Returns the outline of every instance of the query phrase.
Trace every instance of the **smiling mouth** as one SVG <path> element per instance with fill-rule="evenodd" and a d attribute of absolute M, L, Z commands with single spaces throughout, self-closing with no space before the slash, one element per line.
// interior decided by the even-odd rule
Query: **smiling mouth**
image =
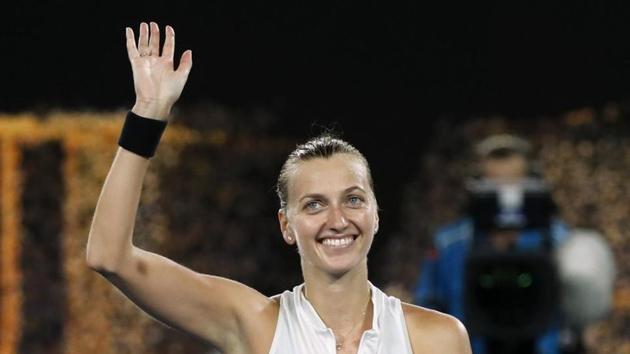
<path fill-rule="evenodd" d="M 348 237 L 338 238 L 325 238 L 319 242 L 325 246 L 332 248 L 342 248 L 350 246 L 356 239 L 358 237 L 354 236 L 346 236 Z"/>

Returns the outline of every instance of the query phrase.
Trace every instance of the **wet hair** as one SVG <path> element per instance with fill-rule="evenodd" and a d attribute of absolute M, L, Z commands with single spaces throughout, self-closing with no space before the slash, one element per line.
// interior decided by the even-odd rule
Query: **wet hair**
<path fill-rule="evenodd" d="M 294 151 L 290 153 L 283 165 L 277 180 L 276 191 L 280 201 L 280 207 L 286 210 L 288 199 L 288 184 L 290 176 L 300 162 L 320 158 L 326 159 L 330 158 L 336 154 L 349 154 L 358 158 L 365 165 L 368 180 L 371 190 L 374 191 L 373 182 L 369 165 L 367 161 L 361 152 L 349 143 L 335 136 L 328 134 L 324 134 L 311 139 L 305 143 L 298 145 Z"/>

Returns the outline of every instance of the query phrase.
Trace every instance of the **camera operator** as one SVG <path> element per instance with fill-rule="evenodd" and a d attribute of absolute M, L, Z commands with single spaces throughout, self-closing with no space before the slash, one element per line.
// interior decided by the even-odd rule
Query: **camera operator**
<path fill-rule="evenodd" d="M 414 292 L 415 303 L 449 313 L 463 321 L 469 326 L 472 318 L 470 310 L 470 281 L 466 278 L 471 268 L 470 260 L 478 249 L 492 250 L 492 254 L 510 262 L 511 255 L 517 255 L 524 250 L 549 248 L 542 259 L 552 266 L 551 251 L 569 236 L 569 228 L 551 214 L 551 208 L 537 208 L 533 213 L 550 212 L 544 227 L 529 227 L 525 224 L 520 227 L 480 227 L 479 218 L 470 212 L 464 217 L 439 228 L 434 237 L 434 246 L 422 263 L 421 273 Z M 497 203 L 509 203 L 526 197 L 509 192 L 511 186 L 534 185 L 535 189 L 544 184 L 537 174 L 530 159 L 531 147 L 527 141 L 513 135 L 495 135 L 485 139 L 476 146 L 479 162 L 479 177 L 475 178 L 476 185 L 490 186 L 494 191 L 509 191 L 503 194 L 497 193 L 494 199 Z M 528 332 L 531 337 L 512 339 L 509 326 L 496 325 L 496 334 L 492 330 L 476 331 L 472 325 L 472 347 L 475 354 L 515 353 L 560 354 L 560 313 L 553 299 L 548 299 L 547 308 L 537 310 L 547 313 L 543 322 L 539 321 L 537 328 Z M 518 274 L 512 277 L 523 281 L 523 287 L 535 288 L 541 281 L 547 290 L 553 292 L 558 283 L 551 272 L 546 272 L 546 268 L 538 268 L 540 261 L 528 259 L 526 264 L 532 267 L 526 271 L 518 270 L 525 277 L 518 278 Z M 491 300 L 500 308 L 510 310 L 528 299 L 523 296 L 517 301 L 507 296 L 498 296 Z M 522 313 L 526 319 L 529 310 L 536 307 L 536 302 L 513 313 Z M 544 202 L 551 202 L 550 194 L 546 192 Z M 521 266 L 512 264 L 510 269 Z M 509 214 L 505 222 L 510 222 Z M 530 287 L 533 278 L 534 286 Z M 552 305 L 551 311 L 546 311 Z"/>

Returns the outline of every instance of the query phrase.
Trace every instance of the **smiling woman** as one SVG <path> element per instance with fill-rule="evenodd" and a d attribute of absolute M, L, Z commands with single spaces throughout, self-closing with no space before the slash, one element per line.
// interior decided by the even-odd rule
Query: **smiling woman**
<path fill-rule="evenodd" d="M 142 23 L 137 46 L 132 29 L 127 28 L 127 48 L 133 71 L 136 102 L 125 123 L 117 152 L 102 190 L 94 215 L 87 248 L 87 264 L 108 279 L 141 308 L 158 320 L 201 339 L 225 353 L 319 354 L 346 353 L 370 354 L 441 353 L 471 353 L 466 331 L 459 321 L 447 315 L 400 302 L 397 298 L 387 296 L 368 281 L 367 255 L 378 228 L 378 209 L 368 163 L 360 152 L 345 141 L 327 136 L 314 139 L 300 146 L 290 155 L 280 174 L 277 188 L 281 203 L 278 217 L 283 238 L 290 245 L 297 245 L 300 254 L 304 283 L 278 296 L 268 297 L 243 284 L 223 278 L 198 273 L 159 255 L 141 249 L 133 245 L 134 226 L 144 177 L 173 105 L 182 92 L 192 65 L 192 52 L 184 52 L 177 70 L 173 66 L 175 31 L 168 25 L 162 53 L 159 47 L 160 30 L 156 23 Z"/>
<path fill-rule="evenodd" d="M 316 277 L 317 269 L 325 269 L 324 273 L 338 274 L 342 276 L 354 268 L 358 263 L 367 261 L 367 254 L 378 226 L 377 204 L 371 186 L 369 167 L 361 154 L 346 142 L 326 136 L 311 141 L 297 148 L 296 151 L 302 153 L 302 160 L 295 160 L 290 157 L 282 170 L 290 173 L 281 173 L 278 185 L 278 189 L 282 207 L 279 212 L 280 225 L 285 241 L 290 244 L 297 243 L 302 259 L 302 268 L 305 279 Z M 326 153 L 317 157 L 310 150 L 319 150 Z M 284 181 L 288 188 L 281 187 Z M 289 193 L 283 196 L 282 189 Z"/>

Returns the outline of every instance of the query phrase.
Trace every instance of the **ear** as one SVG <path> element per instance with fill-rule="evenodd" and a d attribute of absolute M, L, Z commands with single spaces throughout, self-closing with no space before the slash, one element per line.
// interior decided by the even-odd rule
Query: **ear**
<path fill-rule="evenodd" d="M 380 221 L 378 213 L 376 213 L 375 216 L 374 233 L 374 234 L 378 234 L 377 233 L 379 229 L 379 221 Z"/>
<path fill-rule="evenodd" d="M 289 224 L 288 216 L 286 215 L 286 211 L 282 208 L 281 207 L 278 211 L 278 219 L 281 231 L 283 238 L 287 244 L 292 245 L 296 242 L 295 238 L 290 229 Z"/>

